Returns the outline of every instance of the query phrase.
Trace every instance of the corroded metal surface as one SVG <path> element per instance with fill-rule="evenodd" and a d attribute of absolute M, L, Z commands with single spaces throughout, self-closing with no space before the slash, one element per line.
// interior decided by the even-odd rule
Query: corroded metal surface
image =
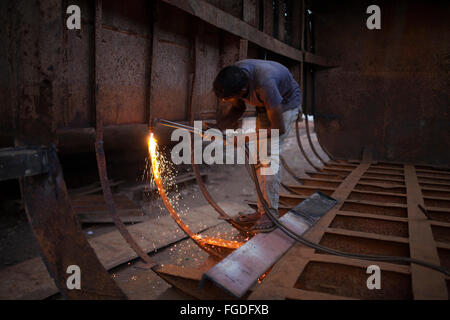
<path fill-rule="evenodd" d="M 269 233 L 262 233 L 258 234 L 223 260 L 207 271 L 203 276 L 203 283 L 207 280 L 211 281 L 228 292 L 237 297 L 243 297 L 247 292 L 270 268 L 285 252 L 291 248 L 295 241 L 284 233 L 281 229 L 277 229 Z M 331 206 L 329 205 L 330 199 L 321 197 L 316 194 L 307 199 L 311 202 L 305 202 L 300 204 L 281 217 L 279 221 L 299 235 L 303 234 L 312 225 L 335 204 L 332 200 Z"/>
<path fill-rule="evenodd" d="M 357 158 L 363 146 L 373 145 L 373 159 L 448 166 L 450 162 L 450 139 L 448 128 L 450 117 L 448 106 L 448 53 L 450 49 L 449 37 L 450 23 L 448 18 L 449 2 L 439 1 L 431 3 L 424 1 L 381 1 L 377 3 L 381 9 L 381 30 L 370 30 L 364 25 L 369 15 L 365 14 L 368 4 L 360 1 L 350 1 L 345 4 L 323 0 L 312 2 L 312 12 L 316 18 L 314 22 L 315 52 L 320 55 L 339 57 L 339 67 L 325 70 L 317 69 L 315 73 L 315 97 L 316 131 L 321 145 L 334 156 L 343 159 Z"/>
<path fill-rule="evenodd" d="M 120 233 L 130 246 L 135 252 L 145 263 L 147 268 L 150 268 L 156 265 L 150 258 L 142 249 L 136 242 L 122 221 L 120 216 L 116 210 L 116 208 L 110 186 L 107 174 L 106 165 L 106 160 L 103 145 L 103 132 L 102 121 L 98 119 L 97 131 L 96 152 L 97 162 L 100 180 L 102 187 L 103 195 L 110 214 L 113 221 Z"/>
<path fill-rule="evenodd" d="M 52 169 L 49 174 L 31 177 L 27 177 L 20 179 L 23 198 L 27 215 L 32 229 L 40 248 L 43 260 L 49 272 L 60 292 L 65 298 L 72 299 L 125 299 L 126 297 L 113 280 L 98 259 L 92 248 L 88 243 L 82 232 L 81 227 L 74 214 L 67 191 L 60 166 L 54 150 L 50 163 Z M 77 265 L 80 269 L 81 290 L 72 290 L 68 288 L 67 281 L 71 273 L 66 273 L 70 265 Z"/>

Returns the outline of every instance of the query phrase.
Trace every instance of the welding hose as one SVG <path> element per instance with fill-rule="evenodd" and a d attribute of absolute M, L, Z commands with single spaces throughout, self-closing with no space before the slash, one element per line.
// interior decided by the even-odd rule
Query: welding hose
<path fill-rule="evenodd" d="M 207 201 L 215 210 L 219 215 L 221 219 L 226 220 L 224 221 L 230 222 L 232 219 L 214 200 L 203 182 L 198 166 L 195 164 L 194 159 L 194 145 L 195 144 L 191 143 L 191 165 L 198 185 L 204 197 Z"/>
<path fill-rule="evenodd" d="M 250 177 L 254 182 L 258 198 L 265 212 L 275 225 L 281 229 L 284 233 L 294 240 L 310 248 L 334 255 L 344 257 L 355 259 L 359 259 L 371 261 L 396 262 L 401 262 L 420 265 L 445 274 L 450 277 L 450 270 L 443 267 L 413 258 L 405 257 L 370 255 L 350 253 L 343 252 L 319 245 L 299 235 L 279 221 L 279 219 L 270 211 L 275 209 L 270 208 L 265 199 L 257 178 L 256 167 L 255 165 L 250 163 L 250 159 L 248 145 L 244 143 L 245 156 L 250 169 L 249 171 Z M 222 136 L 224 144 L 226 141 L 226 137 Z M 211 199 L 212 203 L 216 203 Z"/>
<path fill-rule="evenodd" d="M 355 259 L 359 259 L 371 261 L 396 262 L 401 262 L 420 265 L 445 274 L 445 275 L 450 276 L 450 270 L 444 267 L 413 258 L 393 256 L 371 255 L 351 253 L 344 252 L 332 249 L 313 242 L 299 235 L 283 224 L 279 220 L 272 211 L 275 209 L 270 208 L 264 197 L 260 186 L 258 182 L 257 174 L 255 165 L 250 164 L 251 170 L 251 178 L 254 182 L 259 200 L 262 205 L 265 212 L 275 225 L 281 229 L 284 233 L 294 240 L 310 248 L 334 255 L 344 257 Z M 245 145 L 245 149 L 246 159 L 249 160 L 249 151 L 247 145 Z"/>

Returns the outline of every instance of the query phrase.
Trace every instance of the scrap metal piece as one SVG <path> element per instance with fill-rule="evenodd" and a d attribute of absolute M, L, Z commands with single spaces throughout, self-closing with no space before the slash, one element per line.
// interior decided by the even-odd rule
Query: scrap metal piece
<path fill-rule="evenodd" d="M 219 287 L 236 297 L 242 297 L 257 281 L 295 242 L 280 229 L 277 229 L 269 233 L 259 233 L 242 246 L 210 269 L 203 275 L 200 287 L 208 280 L 213 282 Z M 293 213 L 289 212 L 279 219 L 285 224 L 288 225 L 299 234 L 303 234 L 309 228 L 309 224 L 301 217 Z"/>
<path fill-rule="evenodd" d="M 313 194 L 298 205 L 290 210 L 292 212 L 301 216 L 313 224 L 317 222 L 323 215 L 331 209 L 337 204 L 337 200 L 330 197 L 319 190 Z"/>
<path fill-rule="evenodd" d="M 0 181 L 14 179 L 27 176 L 31 176 L 49 172 L 47 151 L 47 147 L 41 146 L 43 147 L 26 148 L 28 147 L 8 148 L 0 149 Z"/>
<path fill-rule="evenodd" d="M 269 233 L 262 233 L 258 234 L 242 246 L 220 262 L 207 271 L 202 278 L 201 287 L 207 279 L 236 297 L 242 297 L 258 280 L 265 272 L 271 268 L 285 252 L 291 248 L 295 241 L 287 235 L 281 229 L 277 229 Z M 310 197 L 310 201 L 305 204 L 301 203 L 294 208 L 278 220 L 288 227 L 296 233 L 300 235 L 307 231 L 313 223 L 334 206 L 335 200 L 321 194 L 317 193 Z"/>
<path fill-rule="evenodd" d="M 36 239 L 40 248 L 42 258 L 50 274 L 63 297 L 69 299 L 126 299 L 125 295 L 110 276 L 101 263 L 85 237 L 72 209 L 60 165 L 55 150 L 49 150 L 49 157 L 50 173 L 29 177 L 19 178 L 26 213 Z M 67 283 L 71 275 L 68 271 L 68 266 L 78 266 L 81 273 L 81 284 L 80 289 L 69 290 Z"/>

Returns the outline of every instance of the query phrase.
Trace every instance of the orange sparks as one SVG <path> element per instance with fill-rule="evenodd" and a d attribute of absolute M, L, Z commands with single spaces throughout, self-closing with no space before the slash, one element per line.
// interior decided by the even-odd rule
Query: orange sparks
<path fill-rule="evenodd" d="M 149 137 L 148 144 L 148 148 L 151 159 L 152 171 L 155 178 L 155 180 L 160 178 L 159 174 L 160 170 L 159 165 L 157 149 L 157 141 L 154 136 L 152 132 Z"/>
<path fill-rule="evenodd" d="M 156 186 L 165 206 L 169 212 L 172 217 L 184 232 L 200 245 L 212 245 L 234 249 L 239 248 L 243 243 L 235 241 L 230 241 L 222 239 L 206 237 L 201 236 L 196 234 L 190 230 L 189 226 L 182 222 L 180 217 L 172 205 L 167 195 L 162 181 L 161 170 L 162 166 L 159 157 L 158 146 L 157 141 L 151 132 L 148 142 L 148 150 L 150 155 L 151 165 L 153 175 Z"/>
<path fill-rule="evenodd" d="M 158 151 L 157 146 L 157 142 L 152 132 L 149 137 L 148 146 L 150 155 L 152 171 L 154 179 L 156 186 L 165 206 L 169 212 L 169 213 L 176 222 L 183 230 L 186 234 L 192 238 L 194 234 L 181 220 L 178 214 L 171 204 L 169 199 L 166 193 L 161 179 L 160 170 L 160 164 Z"/>

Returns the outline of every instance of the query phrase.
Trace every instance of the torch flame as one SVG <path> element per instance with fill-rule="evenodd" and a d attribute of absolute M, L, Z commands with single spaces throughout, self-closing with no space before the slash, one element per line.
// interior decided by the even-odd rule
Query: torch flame
<path fill-rule="evenodd" d="M 151 158 L 152 170 L 155 180 L 160 179 L 159 171 L 159 162 L 157 158 L 157 141 L 155 138 L 153 133 L 151 133 L 149 137 L 148 143 L 148 147 L 149 153 Z"/>

